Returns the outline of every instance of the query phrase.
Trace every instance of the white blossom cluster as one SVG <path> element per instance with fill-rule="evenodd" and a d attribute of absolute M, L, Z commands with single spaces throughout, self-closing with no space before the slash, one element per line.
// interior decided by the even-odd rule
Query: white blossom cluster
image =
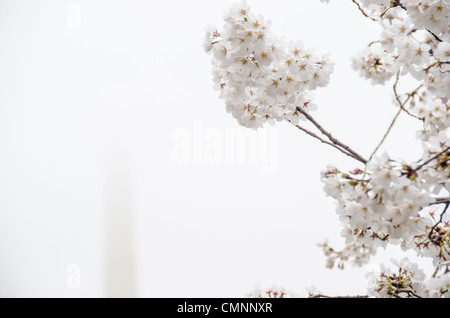
<path fill-rule="evenodd" d="M 378 239 L 371 230 L 366 229 L 358 230 L 352 230 L 351 228 L 347 228 L 342 231 L 343 236 L 346 237 L 346 244 L 343 250 L 338 251 L 333 248 L 326 242 L 319 245 L 327 258 L 326 267 L 330 269 L 333 269 L 337 262 L 337 268 L 344 269 L 346 261 L 355 266 L 361 266 L 368 263 L 371 257 L 376 254 L 378 246 L 380 245 L 387 246 L 387 241 Z M 372 244 L 367 244 L 367 237 L 371 237 L 372 241 L 368 241 Z"/>
<path fill-rule="evenodd" d="M 424 282 L 423 287 L 425 297 L 434 298 L 450 298 L 450 275 L 448 275 L 448 266 L 445 274 L 438 277 L 434 276 L 428 279 Z"/>
<path fill-rule="evenodd" d="M 379 39 L 372 42 L 352 60 L 352 67 L 364 78 L 382 86 L 393 79 L 394 102 L 399 109 L 421 123 L 422 128 L 416 135 L 423 144 L 423 155 L 419 160 L 408 162 L 391 159 L 387 154 L 376 156 L 374 152 L 368 161 L 333 137 L 308 114 L 317 107 L 312 101 L 310 91 L 327 85 L 333 66 L 327 55 L 320 57 L 298 42 L 285 43 L 270 33 L 270 23 L 260 16 L 253 15 L 245 2 L 234 6 L 226 16 L 223 29 L 208 28 L 204 49 L 213 56 L 213 77 L 215 85 L 226 104 L 227 110 L 245 127 L 258 128 L 269 122 L 288 121 L 296 125 L 300 119 L 305 118 L 316 126 L 329 140 L 324 140 L 308 131 L 310 135 L 363 163 L 364 167 L 346 173 L 333 166 L 321 173 L 325 192 L 337 201 L 336 212 L 343 226 L 342 235 L 345 239 L 345 248 L 339 252 L 325 243 L 320 245 L 327 258 L 327 268 L 344 268 L 345 261 L 360 266 L 367 264 L 380 247 L 384 248 L 389 244 L 399 245 L 405 250 L 414 250 L 419 256 L 431 259 L 437 270 L 433 276 L 427 279 L 421 270 L 407 259 L 393 262 L 397 268 L 394 272 L 383 266 L 381 272 L 371 275 L 369 295 L 376 297 L 450 297 L 450 84 L 450 0 L 352 0 L 363 14 L 380 25 L 382 31 Z M 409 75 L 417 81 L 418 87 L 405 94 L 398 94 L 397 85 L 404 75 Z M 251 297 L 284 297 L 289 294 L 279 289 L 259 290 L 252 292 Z"/>
<path fill-rule="evenodd" d="M 301 296 L 300 295 L 293 291 L 289 291 L 282 287 L 274 286 L 273 286 L 269 288 L 263 288 L 259 285 L 256 285 L 252 291 L 246 295 L 249 298 L 298 298 Z"/>
<path fill-rule="evenodd" d="M 417 137 L 427 143 L 427 147 L 442 147 L 444 144 L 448 146 L 450 144 L 448 136 L 448 129 L 450 125 L 450 104 L 448 99 L 440 98 L 434 96 L 427 91 L 424 91 L 414 96 L 409 105 L 410 111 L 417 118 L 423 121 L 423 129 L 419 131 Z"/>
<path fill-rule="evenodd" d="M 367 275 L 369 280 L 368 291 L 368 295 L 377 298 L 450 298 L 450 275 L 447 275 L 449 270 L 449 263 L 444 264 L 445 270 L 444 275 L 437 276 L 437 273 L 428 278 L 416 263 L 411 262 L 408 258 L 404 258 L 399 261 L 393 258 L 391 261 L 395 266 L 394 270 L 382 264 L 380 272 L 372 272 Z"/>
<path fill-rule="evenodd" d="M 395 74 L 405 75 L 409 74 L 419 81 L 424 81 L 425 87 L 437 97 L 448 99 L 450 92 L 450 78 L 448 74 L 450 70 L 450 2 L 446 0 L 401 0 L 396 1 L 378 0 L 362 0 L 360 4 L 365 13 L 380 24 L 383 30 L 380 39 L 371 43 L 367 48 L 353 59 L 353 66 L 360 74 L 369 79 L 374 83 L 383 84 Z"/>
<path fill-rule="evenodd" d="M 430 215 L 433 222 L 428 222 L 429 224 L 425 226 L 421 234 L 416 235 L 408 240 L 401 243 L 403 250 L 411 249 L 416 251 L 418 255 L 432 259 L 435 267 L 442 263 L 450 260 L 450 224 L 447 220 L 442 224 L 435 226 L 438 223 L 436 219 L 436 213 L 431 211 Z"/>
<path fill-rule="evenodd" d="M 377 242 L 374 237 L 384 237 L 388 234 L 391 239 L 407 238 L 418 233 L 423 226 L 418 212 L 420 208 L 432 203 L 429 186 L 418 176 L 423 172 L 421 170 L 408 177 L 408 170 L 402 171 L 403 165 L 397 164 L 384 155 L 369 163 L 365 172 L 358 170 L 352 173 L 343 173 L 334 167 L 322 172 L 322 180 L 325 184 L 324 191 L 338 201 L 337 213 L 344 224 L 350 228 L 352 232 L 344 231 L 348 237 L 348 233 L 360 240 L 365 239 L 364 243 Z M 361 234 L 361 230 L 368 230 L 370 230 Z"/>
<path fill-rule="evenodd" d="M 446 0 L 403 0 L 397 2 L 400 3 L 406 8 L 408 13 L 416 28 L 424 28 L 436 34 L 444 34 L 447 41 L 450 30 L 449 23 L 450 1 Z"/>
<path fill-rule="evenodd" d="M 322 180 L 325 184 L 324 189 L 326 193 L 336 199 L 338 205 L 336 211 L 343 225 L 342 235 L 345 239 L 345 248 L 341 251 L 337 251 L 325 244 L 321 245 L 327 258 L 327 267 L 333 267 L 335 261 L 339 262 L 338 268 L 343 268 L 343 262 L 350 261 L 355 265 L 360 266 L 368 263 L 371 257 L 380 247 L 385 248 L 388 244 L 399 245 L 405 250 L 411 249 L 416 251 L 418 255 L 431 258 L 436 267 L 440 262 L 450 260 L 450 221 L 444 217 L 438 227 L 438 215 L 443 211 L 442 205 L 435 204 L 430 212 L 426 207 L 436 202 L 435 194 L 450 193 L 450 150 L 449 145 L 445 145 L 445 149 L 439 149 L 436 153 L 428 154 L 429 158 L 413 165 L 392 161 L 385 154 L 368 163 L 365 171 L 357 169 L 350 172 L 344 173 L 333 167 L 329 167 L 326 171 L 322 172 Z"/>
<path fill-rule="evenodd" d="M 356 265 L 366 264 L 379 247 L 384 247 L 388 244 L 400 244 L 404 250 L 413 249 L 421 256 L 431 258 L 435 266 L 450 260 L 450 226 L 448 221 L 438 220 L 441 212 L 443 217 L 449 205 L 444 203 L 434 205 L 440 196 L 448 199 L 450 191 L 450 140 L 449 136 L 450 118 L 450 0 L 405 0 L 399 1 L 361 0 L 357 2 L 359 8 L 366 16 L 379 23 L 382 28 L 381 39 L 370 43 L 366 49 L 353 58 L 353 68 L 374 84 L 384 84 L 395 77 L 394 90 L 397 104 L 409 115 L 423 122 L 423 129 L 416 135 L 422 142 L 424 150 L 423 157 L 415 163 L 409 164 L 392 160 L 386 154 L 369 162 L 364 171 L 357 169 L 350 173 L 344 173 L 333 167 L 321 173 L 326 193 L 336 199 L 338 204 L 337 212 L 344 226 L 343 235 L 346 239 L 346 247 L 338 252 L 326 245 L 322 246 L 328 259 L 327 266 L 339 259 L 340 263 L 351 260 Z M 434 277 L 427 282 L 423 281 L 421 272 L 413 265 L 406 262 L 399 272 L 391 273 L 384 272 L 376 277 L 372 295 L 384 297 L 448 297 L 448 271 L 440 277 Z M 408 74 L 416 79 L 421 86 L 404 96 L 397 95 L 396 86 L 401 77 Z"/>
<path fill-rule="evenodd" d="M 328 84 L 330 75 L 333 70 L 333 66 L 327 55 L 321 56 L 316 55 L 311 49 L 306 49 L 301 41 L 285 43 L 270 32 L 270 23 L 262 17 L 252 14 L 247 4 L 243 1 L 240 5 L 235 5 L 225 17 L 225 24 L 221 32 L 212 27 L 208 29 L 204 44 L 205 50 L 213 56 L 213 74 L 215 87 L 220 90 L 220 97 L 225 100 L 227 110 L 243 126 L 251 128 L 258 128 L 269 122 L 286 120 L 297 124 L 302 115 L 298 110 L 299 106 L 306 112 L 315 110 L 316 106 L 311 100 L 310 91 Z"/>
<path fill-rule="evenodd" d="M 423 289 L 426 276 L 421 269 L 419 269 L 417 264 L 411 262 L 406 258 L 401 259 L 403 260 L 398 261 L 394 259 L 390 261 L 395 264 L 397 268 L 394 270 L 384 266 L 384 264 L 381 265 L 381 273 L 373 273 L 369 274 L 369 281 L 368 294 L 373 297 L 390 298 L 408 298 L 423 297 L 425 293 Z"/>
<path fill-rule="evenodd" d="M 382 49 L 380 45 L 374 44 L 374 45 L 367 47 L 364 51 L 360 52 L 357 56 L 353 58 L 352 66 L 355 70 L 359 71 L 360 76 L 370 79 L 373 84 L 383 84 L 394 76 L 394 59 L 392 56 Z"/>

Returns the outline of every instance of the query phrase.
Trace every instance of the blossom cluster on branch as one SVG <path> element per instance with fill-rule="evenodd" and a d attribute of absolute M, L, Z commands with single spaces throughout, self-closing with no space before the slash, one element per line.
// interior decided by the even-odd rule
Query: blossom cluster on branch
<path fill-rule="evenodd" d="M 450 92 L 450 28 L 449 24 L 450 2 L 437 0 L 370 1 L 364 0 L 356 3 L 363 14 L 380 25 L 382 32 L 379 40 L 373 41 L 353 59 L 353 66 L 363 78 L 370 79 L 373 84 L 383 84 L 395 77 L 393 89 L 400 110 L 422 122 L 422 129 L 416 135 L 423 143 L 423 157 L 411 163 L 391 159 L 385 154 L 379 157 L 375 156 L 362 170 L 344 173 L 333 167 L 321 173 L 326 193 L 338 201 L 337 212 L 344 226 L 343 234 L 346 239 L 346 246 L 343 251 L 335 251 L 326 244 L 322 245 L 330 267 L 337 261 L 352 260 L 354 264 L 363 265 L 374 255 L 378 247 L 385 247 L 389 244 L 398 244 L 404 249 L 413 249 L 419 255 L 431 258 L 436 268 L 450 259 L 450 245 L 448 217 L 446 213 L 449 204 L 450 180 L 450 141 L 448 135 L 450 120 L 449 96 Z M 382 271 L 372 291 L 374 295 L 385 297 L 422 297 L 429 296 L 450 297 L 450 291 L 445 287 L 448 283 L 448 275 L 442 275 L 442 281 L 433 276 L 431 285 L 425 281 L 412 284 L 411 290 L 399 292 L 392 277 L 406 284 L 402 277 L 412 272 L 397 264 L 400 272 L 393 276 Z M 397 85 L 401 78 L 408 74 L 418 81 L 419 87 L 403 96 L 398 93 Z M 441 215 L 437 221 L 436 214 Z"/>
<path fill-rule="evenodd" d="M 214 82 L 226 104 L 227 109 L 238 121 L 244 127 L 259 128 L 266 123 L 285 120 L 297 123 L 302 115 L 297 108 L 301 107 L 305 112 L 313 111 L 317 106 L 311 102 L 310 91 L 328 84 L 330 74 L 333 70 L 333 66 L 327 55 L 320 56 L 304 46 L 301 41 L 285 43 L 270 32 L 270 23 L 260 16 L 253 15 L 246 3 L 239 5 L 234 5 L 225 18 L 226 23 L 220 32 L 212 27 L 208 29 L 204 44 L 205 50 L 214 56 L 213 65 Z"/>
<path fill-rule="evenodd" d="M 346 261 L 358 266 L 366 265 L 380 247 L 384 248 L 390 244 L 400 246 L 405 250 L 415 250 L 419 256 L 430 258 L 437 271 L 428 279 L 419 268 L 408 260 L 394 261 L 395 271 L 384 267 L 370 278 L 369 296 L 382 297 L 450 297 L 450 140 L 449 136 L 450 118 L 450 0 L 351 0 L 362 14 L 380 26 L 380 38 L 369 43 L 367 47 L 353 57 L 352 66 L 360 75 L 375 85 L 385 85 L 391 81 L 398 113 L 382 140 L 367 159 L 333 136 L 310 114 L 317 106 L 312 102 L 311 91 L 328 84 L 333 65 L 327 55 L 319 56 L 298 41 L 285 43 L 270 32 L 270 23 L 262 17 L 253 15 L 245 2 L 234 6 L 226 16 L 223 30 L 208 29 L 204 44 L 205 50 L 213 56 L 213 68 L 214 82 L 230 113 L 245 127 L 258 128 L 268 122 L 287 121 L 309 135 L 359 161 L 359 166 L 352 171 L 342 171 L 336 167 L 329 167 L 321 173 L 325 193 L 337 201 L 336 212 L 343 226 L 342 234 L 345 239 L 345 248 L 339 252 L 326 243 L 320 244 L 327 257 L 327 266 L 343 268 Z M 407 162 L 390 158 L 387 154 L 377 155 L 378 150 L 387 137 L 398 116 L 404 113 L 420 122 L 421 130 L 415 133 L 423 145 L 423 154 L 421 158 Z M 417 87 L 404 94 L 398 93 L 398 84 L 406 74 L 417 81 Z M 311 122 L 318 132 L 307 130 L 299 120 Z"/>

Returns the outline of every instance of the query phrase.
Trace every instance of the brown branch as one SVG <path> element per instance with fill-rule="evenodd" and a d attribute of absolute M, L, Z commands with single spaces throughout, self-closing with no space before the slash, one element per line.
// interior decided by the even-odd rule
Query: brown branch
<path fill-rule="evenodd" d="M 391 6 L 387 8 L 384 12 L 381 13 L 380 18 L 383 18 L 386 13 L 392 8 L 395 7 L 399 7 L 406 11 L 407 11 L 407 8 L 402 4 L 400 0 L 392 0 L 391 2 Z M 353 3 L 356 4 L 360 12 L 366 17 L 376 22 L 378 22 L 378 20 L 374 18 L 369 16 L 370 15 L 366 13 L 362 7 L 356 0 L 352 0 Z M 443 41 L 440 37 L 430 30 L 428 29 L 424 29 L 433 36 L 435 40 L 439 42 L 443 42 Z"/>
<path fill-rule="evenodd" d="M 436 201 L 428 205 L 430 206 L 435 205 L 446 204 L 450 204 L 450 198 L 436 198 Z"/>
<path fill-rule="evenodd" d="M 406 294 L 411 295 L 417 298 L 422 298 L 422 297 L 416 294 L 412 291 L 408 290 L 399 290 L 398 289 L 397 294 L 404 293 L 408 293 Z M 399 298 L 398 296 L 397 298 Z"/>
<path fill-rule="evenodd" d="M 405 10 L 407 10 L 407 8 L 402 4 L 400 0 L 393 0 L 392 3 L 394 7 L 398 6 Z"/>
<path fill-rule="evenodd" d="M 435 279 L 439 272 L 442 267 L 446 267 L 445 268 L 443 275 L 445 275 L 450 272 L 450 263 L 449 261 L 445 261 L 438 264 L 437 263 L 436 269 L 433 275 L 431 276 Z"/>
<path fill-rule="evenodd" d="M 437 66 L 439 63 L 439 61 L 435 61 L 437 62 L 433 63 L 424 69 L 425 73 L 428 74 L 429 70 L 433 67 Z"/>
<path fill-rule="evenodd" d="M 314 133 L 303 127 L 299 125 L 295 125 L 290 121 L 288 121 L 296 127 L 304 132 L 309 135 L 323 143 L 331 146 L 337 149 L 346 155 L 351 157 L 354 159 L 359 160 L 359 159 L 355 157 L 355 156 L 341 148 L 334 144 L 323 139 Z"/>
<path fill-rule="evenodd" d="M 438 42 L 443 42 L 442 39 L 439 38 L 436 34 L 431 31 L 427 29 L 425 30 L 430 33 Z"/>
<path fill-rule="evenodd" d="M 419 89 L 422 88 L 423 85 L 419 86 L 416 90 L 411 93 L 406 101 L 403 104 L 401 101 L 397 91 L 397 87 L 399 82 L 400 76 L 400 72 L 398 72 L 396 76 L 396 80 L 393 87 L 394 94 L 397 101 L 401 109 L 402 110 L 408 114 L 408 115 L 417 119 L 423 121 L 423 119 L 421 119 L 415 115 L 414 115 L 411 113 L 404 107 L 411 97 L 416 94 Z"/>
<path fill-rule="evenodd" d="M 384 242 L 385 240 L 386 242 L 389 238 L 390 236 L 391 235 L 387 234 L 383 237 L 381 237 L 378 233 L 374 232 L 373 231 L 373 236 Z"/>
<path fill-rule="evenodd" d="M 413 170 L 416 172 L 421 169 L 428 164 L 434 160 L 438 158 L 442 155 L 446 153 L 448 151 L 450 151 L 450 147 L 447 147 L 446 149 L 434 156 L 420 165 L 416 168 Z"/>
<path fill-rule="evenodd" d="M 439 61 L 441 60 L 437 61 L 433 63 L 424 69 L 425 73 L 427 73 L 428 75 L 429 70 L 434 67 L 436 66 L 440 68 L 442 64 L 450 64 L 450 62 L 448 61 Z"/>
<path fill-rule="evenodd" d="M 391 131 L 397 120 L 402 111 L 402 109 L 400 109 L 394 118 L 389 127 L 383 138 L 376 148 L 375 149 L 371 155 L 369 159 L 369 161 L 371 161 L 376 153 L 385 141 L 387 138 L 387 137 Z"/>
<path fill-rule="evenodd" d="M 353 3 L 356 4 L 360 12 L 366 17 L 372 20 L 377 22 L 377 20 L 375 18 L 371 17 L 365 12 L 361 6 L 356 0 L 352 0 Z"/>
<path fill-rule="evenodd" d="M 374 156 L 379 149 L 385 141 L 387 137 L 391 131 L 397 120 L 402 111 L 406 111 L 408 114 L 408 112 L 404 107 L 409 100 L 417 93 L 419 89 L 423 87 L 423 85 L 421 85 L 413 91 L 412 92 L 408 94 L 408 97 L 402 104 L 399 97 L 396 91 L 397 91 L 397 86 L 399 79 L 397 75 L 397 79 L 394 85 L 394 92 L 396 96 L 396 98 L 400 105 L 400 109 L 399 111 L 394 118 L 386 133 L 381 141 L 370 156 L 369 161 L 372 160 Z"/>
<path fill-rule="evenodd" d="M 392 3 L 394 7 L 398 6 L 407 11 L 407 8 L 402 4 L 400 0 L 393 0 Z M 441 39 L 434 33 L 428 29 L 424 29 L 428 32 L 439 42 L 442 42 L 442 39 Z"/>
<path fill-rule="evenodd" d="M 432 227 L 429 233 L 428 237 L 430 240 L 432 242 L 437 245 L 439 245 L 433 238 L 433 233 L 438 226 L 443 222 L 443 218 L 447 211 L 450 205 L 450 203 L 446 203 L 445 207 L 442 213 L 441 213 L 439 221 Z"/>
<path fill-rule="evenodd" d="M 328 138 L 331 142 L 337 146 L 338 146 L 343 149 L 350 154 L 357 160 L 361 162 L 366 165 L 368 161 L 349 147 L 334 137 L 319 124 L 310 114 L 305 111 L 300 107 L 297 107 L 297 111 L 298 111 L 306 117 L 312 124 L 318 128 L 320 132 Z"/>
<path fill-rule="evenodd" d="M 380 16 L 382 19 L 386 13 L 392 8 L 390 7 L 386 9 Z"/>

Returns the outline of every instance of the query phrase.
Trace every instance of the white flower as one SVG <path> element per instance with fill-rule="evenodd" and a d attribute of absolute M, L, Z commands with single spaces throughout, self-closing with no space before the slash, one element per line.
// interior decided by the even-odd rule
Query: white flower
<path fill-rule="evenodd" d="M 438 59 L 443 62 L 449 62 L 450 60 L 450 43 L 446 42 L 440 42 L 434 52 L 434 56 Z"/>
<path fill-rule="evenodd" d="M 450 259 L 450 214 L 443 215 L 444 207 L 436 202 L 437 198 L 448 198 L 450 191 L 449 137 L 450 117 L 450 31 L 448 20 L 450 13 L 450 0 L 357 0 L 361 11 L 379 24 L 382 29 L 380 39 L 373 41 L 352 60 L 352 67 L 374 84 L 384 84 L 396 75 L 396 86 L 406 74 L 419 82 L 416 89 L 403 93 L 396 91 L 395 106 L 403 100 L 402 108 L 422 126 L 417 134 L 423 146 L 423 156 L 412 162 L 394 160 L 386 154 L 371 159 L 364 168 L 345 172 L 330 166 L 320 174 L 325 193 L 337 200 L 336 214 L 342 224 L 341 234 L 345 239 L 345 247 L 339 251 L 329 247 L 328 243 L 320 244 L 327 258 L 327 267 L 344 268 L 345 261 L 357 266 L 366 265 L 379 248 L 384 248 L 389 244 L 398 245 L 404 250 L 413 250 L 420 256 L 429 258 L 438 270 L 429 281 L 417 265 L 406 259 L 392 262 L 397 266 L 394 270 L 382 266 L 381 273 L 371 274 L 370 295 L 377 297 L 449 297 L 450 281 L 448 271 L 438 276 L 438 271 Z M 334 66 L 327 55 L 321 57 L 299 41 L 286 43 L 271 33 L 269 20 L 252 14 L 248 5 L 244 2 L 232 7 L 225 17 L 225 24 L 221 31 L 210 26 L 206 31 L 203 47 L 213 58 L 213 84 L 226 104 L 226 109 L 243 127 L 258 128 L 267 123 L 273 124 L 277 121 L 288 121 L 294 124 L 306 119 L 305 114 L 317 110 L 317 105 L 312 102 L 311 91 L 328 84 Z M 273 297 L 289 295 L 284 290 L 275 287 L 271 289 L 254 291 L 251 297 Z"/>
<path fill-rule="evenodd" d="M 367 48 L 352 59 L 352 66 L 355 70 L 359 71 L 360 76 L 371 80 L 375 84 L 383 84 L 387 81 L 391 79 L 394 74 L 393 70 L 393 66 L 394 59 L 388 52 L 383 50 L 380 46 L 376 45 L 372 45 Z"/>
<path fill-rule="evenodd" d="M 368 290 L 370 295 L 383 298 L 412 298 L 423 297 L 425 293 L 424 290 L 424 284 L 425 276 L 422 270 L 418 268 L 418 265 L 410 262 L 408 258 L 404 258 L 400 261 L 393 259 L 391 261 L 397 268 L 393 270 L 384 266 L 383 263 L 380 267 L 381 271 L 378 273 L 370 273 L 368 276 L 370 280 L 369 281 Z"/>
<path fill-rule="evenodd" d="M 327 85 L 333 68 L 333 64 L 326 55 L 321 58 L 309 49 L 305 49 L 300 41 L 292 42 L 285 45 L 283 41 L 270 33 L 270 24 L 261 16 L 257 17 L 251 13 L 248 5 L 243 1 L 240 5 L 234 5 L 225 17 L 226 22 L 222 30 L 218 31 L 213 28 L 208 29 L 204 43 L 205 51 L 213 56 L 214 87 L 220 90 L 220 97 L 225 100 L 227 111 L 231 113 L 242 126 L 253 128 L 258 128 L 269 122 L 286 120 L 295 124 L 301 119 L 296 109 L 301 106 L 307 111 L 315 110 L 314 104 L 309 104 L 310 100 L 308 92 Z"/>

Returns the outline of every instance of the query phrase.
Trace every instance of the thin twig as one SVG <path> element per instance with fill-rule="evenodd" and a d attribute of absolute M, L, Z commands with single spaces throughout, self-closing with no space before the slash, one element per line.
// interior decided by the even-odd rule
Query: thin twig
<path fill-rule="evenodd" d="M 390 7 L 388 7 L 380 16 L 382 19 L 386 13 L 392 8 Z"/>
<path fill-rule="evenodd" d="M 354 159 L 359 160 L 359 158 L 355 157 L 355 156 L 334 144 L 323 139 L 314 133 L 303 127 L 299 125 L 296 125 L 292 124 L 296 127 L 314 138 L 325 144 L 327 144 L 337 149 L 346 155 L 351 157 Z M 289 121 L 289 122 L 293 123 L 290 121 Z"/>
<path fill-rule="evenodd" d="M 412 291 L 408 290 L 399 290 L 398 289 L 397 294 L 404 293 L 408 293 L 406 294 L 411 295 L 417 298 L 423 298 Z M 399 298 L 401 297 L 396 297 Z"/>
<path fill-rule="evenodd" d="M 374 156 L 385 141 L 387 138 L 387 137 L 392 129 L 402 111 L 402 109 L 400 109 L 394 118 L 389 127 L 383 138 L 376 148 L 375 149 L 371 155 L 369 159 L 370 162 L 372 160 Z"/>
<path fill-rule="evenodd" d="M 365 295 L 347 296 L 328 296 L 320 294 L 316 295 L 313 295 L 308 298 L 312 298 L 317 299 L 315 298 L 324 299 L 330 299 L 334 298 L 339 299 L 354 299 L 365 298 L 369 298 L 369 296 Z"/>
<path fill-rule="evenodd" d="M 366 165 L 368 161 L 349 147 L 334 137 L 319 124 L 310 114 L 305 111 L 300 107 L 297 107 L 297 111 L 298 111 L 306 117 L 312 124 L 318 128 L 320 132 L 324 135 L 334 144 L 342 148 L 346 151 L 354 156 L 354 158 Z"/>
<path fill-rule="evenodd" d="M 405 10 L 406 11 L 407 11 L 407 7 L 404 6 L 400 0 L 394 0 L 391 2 L 395 5 L 393 6 L 398 6 Z M 434 37 L 437 41 L 442 42 L 442 39 L 441 39 L 434 33 L 428 29 L 424 29 L 428 32 Z"/>
<path fill-rule="evenodd" d="M 432 203 L 429 204 L 429 206 L 436 205 L 445 204 L 449 204 L 450 202 L 450 198 L 436 198 L 436 201 Z"/>
<path fill-rule="evenodd" d="M 439 38 L 436 34 L 431 31 L 427 29 L 426 30 L 439 42 L 443 42 L 443 40 Z"/>
<path fill-rule="evenodd" d="M 441 67 L 442 64 L 450 64 L 450 62 L 448 61 L 437 61 L 433 63 L 424 69 L 425 73 L 427 73 L 428 75 L 429 70 L 434 67 L 437 66 L 437 67 Z"/>
<path fill-rule="evenodd" d="M 352 2 L 356 4 L 360 12 L 366 17 L 372 20 L 377 22 L 377 20 L 375 18 L 371 17 L 363 10 L 361 6 L 356 0 L 352 0 Z"/>
<path fill-rule="evenodd" d="M 376 153 L 385 141 L 387 137 L 391 131 L 398 118 L 402 111 L 406 111 L 407 112 L 405 108 L 404 107 L 409 100 L 417 93 L 419 89 L 423 87 L 423 84 L 421 85 L 412 92 L 408 94 L 408 97 L 402 104 L 399 97 L 398 96 L 396 91 L 398 82 L 399 81 L 399 77 L 397 77 L 397 79 L 394 85 L 394 91 L 396 95 L 396 98 L 400 105 L 400 109 L 398 113 L 397 113 L 383 138 L 371 155 L 369 159 L 369 161 L 371 161 Z"/>
<path fill-rule="evenodd" d="M 405 10 L 407 10 L 407 8 L 402 4 L 400 0 L 393 0 L 392 2 L 394 6 L 398 6 Z"/>
<path fill-rule="evenodd" d="M 404 10 L 407 11 L 407 8 L 402 4 L 400 0 L 393 0 L 392 3 L 393 6 L 386 9 L 380 16 L 380 18 L 383 18 L 386 13 L 393 7 L 400 7 Z M 362 7 L 356 0 L 352 0 L 353 3 L 356 4 L 360 12 L 366 17 L 376 22 L 378 22 L 378 20 L 370 16 L 366 13 Z M 428 29 L 424 29 L 429 33 L 439 42 L 443 42 L 443 41 L 440 37 L 430 30 Z"/>
<path fill-rule="evenodd" d="M 434 160 L 438 158 L 445 153 L 450 150 L 450 147 L 447 147 L 445 150 L 439 153 L 423 163 L 413 170 L 416 172 L 421 169 L 428 164 Z"/>
<path fill-rule="evenodd" d="M 410 116 L 420 120 L 422 121 L 424 120 L 411 113 L 404 107 L 409 100 L 411 96 L 415 94 L 423 85 L 419 86 L 413 93 L 411 93 L 407 100 L 403 103 L 401 101 L 399 96 L 397 92 L 397 88 L 399 81 L 400 77 L 400 73 L 398 72 L 396 76 L 396 80 L 393 87 L 394 94 L 397 101 L 401 109 L 405 112 Z"/>
<path fill-rule="evenodd" d="M 433 275 L 431 276 L 434 278 L 436 277 L 439 271 L 442 267 L 445 267 L 444 275 L 448 273 L 449 271 L 450 261 L 444 261 L 437 264 L 436 269 Z"/>
<path fill-rule="evenodd" d="M 450 203 L 446 203 L 445 207 L 442 213 L 441 213 L 439 221 L 432 227 L 430 231 L 428 236 L 431 242 L 434 242 L 432 243 L 436 244 L 432 237 L 433 233 L 437 226 L 443 222 L 443 218 L 447 211 L 450 205 Z"/>

